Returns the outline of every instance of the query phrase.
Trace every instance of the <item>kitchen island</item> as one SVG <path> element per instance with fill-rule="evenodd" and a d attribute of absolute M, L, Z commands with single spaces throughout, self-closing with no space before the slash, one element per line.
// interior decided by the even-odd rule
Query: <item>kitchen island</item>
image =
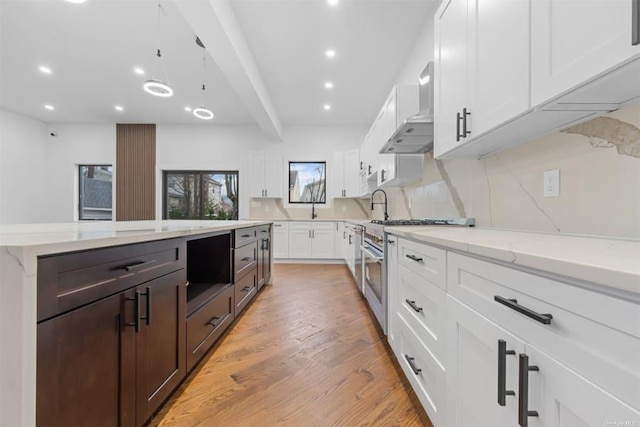
<path fill-rule="evenodd" d="M 175 281 L 180 282 L 186 296 L 188 261 L 185 256 L 188 242 L 209 236 L 226 236 L 229 262 L 228 281 L 232 282 L 236 278 L 244 280 L 250 277 L 255 281 L 259 274 L 237 274 L 230 265 L 233 258 L 229 254 L 254 249 L 252 256 L 244 256 L 233 264 L 242 264 L 242 268 L 259 270 L 259 262 L 255 259 L 262 248 L 258 248 L 259 232 L 270 235 L 269 221 L 139 221 L 125 222 L 4 225 L 0 228 L 0 426 L 28 426 L 36 424 L 36 380 L 38 323 L 64 313 L 73 298 L 79 301 L 77 296 L 89 293 L 104 296 L 94 291 L 103 287 L 101 282 L 58 293 L 51 300 L 58 300 L 58 305 L 43 312 L 38 289 L 42 289 L 42 277 L 38 276 L 39 263 L 44 260 L 66 257 L 91 253 L 107 254 L 111 263 L 81 260 L 89 265 L 84 270 L 92 273 L 103 267 L 103 274 L 115 274 L 112 265 L 118 261 L 118 248 L 129 251 L 122 259 L 152 254 L 152 258 L 145 262 L 144 257 L 123 266 L 118 276 L 103 282 L 122 286 L 137 285 L 132 278 L 151 279 L 160 274 L 165 278 L 175 274 Z M 150 295 L 143 307 L 139 301 L 140 297 L 137 292 L 130 297 L 136 298 L 138 323 L 146 318 L 139 313 L 141 307 L 146 308 L 149 317 Z M 73 265 L 58 275 L 78 280 L 80 273 L 70 272 Z M 186 317 L 186 301 L 179 300 L 178 305 L 185 307 L 177 311 Z M 244 284 L 236 293 L 248 290 L 255 295 L 256 290 Z M 144 246 L 146 249 L 137 253 L 132 249 Z M 73 258 L 68 258 L 65 262 L 73 264 Z M 161 299 L 155 294 L 154 302 Z M 186 370 L 186 361 L 182 370 Z"/>

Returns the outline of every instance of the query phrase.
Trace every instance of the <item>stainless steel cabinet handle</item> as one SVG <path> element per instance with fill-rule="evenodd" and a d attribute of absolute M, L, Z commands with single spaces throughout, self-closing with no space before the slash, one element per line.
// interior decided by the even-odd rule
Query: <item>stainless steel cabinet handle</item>
<path fill-rule="evenodd" d="M 404 356 L 411 368 L 415 375 L 419 375 L 419 374 L 421 371 L 421 369 L 415 366 L 414 362 L 413 364 L 414 359 L 413 357 L 409 357 L 408 353 L 407 355 L 406 353 Z"/>
<path fill-rule="evenodd" d="M 220 321 L 220 318 L 216 316 L 214 316 L 211 320 L 206 323 L 206 325 L 210 325 L 214 327 L 215 328 L 219 325 Z M 217 321 L 219 322 L 216 322 Z"/>
<path fill-rule="evenodd" d="M 417 306 L 415 302 L 408 299 L 406 299 L 405 302 L 415 311 L 419 313 L 420 312 L 424 310 L 422 308 Z"/>
<path fill-rule="evenodd" d="M 497 295 L 493 297 L 495 301 L 508 307 L 534 320 L 543 324 L 550 325 L 553 317 L 551 314 L 541 314 L 534 311 L 528 308 L 518 304 L 516 299 L 508 299 Z"/>
<path fill-rule="evenodd" d="M 539 366 L 530 366 L 528 355 L 524 354 L 519 354 L 519 380 L 518 403 L 518 422 L 521 427 L 528 427 L 528 417 L 538 417 L 538 412 L 534 410 L 532 412 L 528 407 L 528 376 L 530 371 L 539 371 Z"/>
<path fill-rule="evenodd" d="M 385 180 L 385 170 L 383 169 L 381 169 L 381 182 L 384 182 Z"/>
<path fill-rule="evenodd" d="M 632 0 L 632 45 L 636 45 L 640 44 L 640 0 Z"/>
<path fill-rule="evenodd" d="M 245 257 L 240 260 L 242 261 L 248 261 L 252 259 L 249 257 Z"/>
<path fill-rule="evenodd" d="M 268 189 L 263 190 L 265 191 L 265 197 L 268 197 Z"/>
<path fill-rule="evenodd" d="M 387 242 L 387 243 L 392 244 L 396 243 L 395 242 L 395 240 L 388 239 Z"/>
<path fill-rule="evenodd" d="M 252 288 L 248 286 L 243 288 L 240 290 L 244 292 L 249 292 Z"/>
<path fill-rule="evenodd" d="M 507 344 L 505 340 L 498 340 L 498 403 L 501 407 L 506 405 L 506 396 L 515 396 L 515 391 L 511 390 L 506 390 L 506 355 L 514 355 L 517 353 L 513 350 L 507 350 Z"/>

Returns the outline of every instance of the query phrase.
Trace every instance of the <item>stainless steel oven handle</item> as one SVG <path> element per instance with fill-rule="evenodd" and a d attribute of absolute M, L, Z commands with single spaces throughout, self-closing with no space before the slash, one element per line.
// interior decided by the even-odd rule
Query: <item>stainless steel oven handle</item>
<path fill-rule="evenodd" d="M 377 261 L 377 262 L 381 262 L 384 260 L 384 256 L 378 256 L 363 246 L 360 246 L 360 247 L 364 254 L 365 254 L 369 257 Z"/>

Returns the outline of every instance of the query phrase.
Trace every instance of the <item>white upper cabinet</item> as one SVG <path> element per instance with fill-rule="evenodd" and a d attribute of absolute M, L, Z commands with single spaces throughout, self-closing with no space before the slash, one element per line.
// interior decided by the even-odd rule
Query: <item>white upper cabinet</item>
<path fill-rule="evenodd" d="M 467 0 L 444 0 L 435 16 L 435 37 L 434 108 L 435 112 L 434 131 L 434 156 L 440 156 L 454 148 L 459 144 L 461 128 L 461 122 L 458 118 L 468 104 L 467 77 L 468 48 L 467 43 L 467 29 L 468 9 Z"/>
<path fill-rule="evenodd" d="M 471 112 L 469 130 L 474 134 L 481 134 L 514 117 L 527 111 L 530 106 L 529 86 L 530 78 L 530 25 L 530 2 L 526 0 L 502 1 L 468 0 L 468 10 L 469 14 L 468 33 L 471 48 L 468 50 L 469 66 L 469 107 Z"/>
<path fill-rule="evenodd" d="M 373 127 L 373 157 L 376 162 L 374 168 L 376 172 L 376 187 L 405 185 L 418 180 L 422 177 L 423 154 L 396 154 L 380 153 L 381 149 L 405 119 L 417 113 L 419 109 L 418 97 L 419 91 L 417 85 L 399 85 L 393 87 L 391 92 L 384 104 Z"/>
<path fill-rule="evenodd" d="M 279 155 L 255 152 L 250 154 L 250 196 L 254 198 L 282 198 L 284 185 L 283 178 L 283 172 L 284 168 L 283 161 L 283 157 Z"/>
<path fill-rule="evenodd" d="M 606 112 L 612 111 L 640 98 L 640 43 L 633 44 L 632 28 L 638 26 L 638 17 L 633 18 L 632 5 L 637 0 L 443 0 L 434 18 L 435 98 L 434 157 L 482 157 L 515 145 L 536 139 Z"/>
<path fill-rule="evenodd" d="M 632 45 L 632 0 L 536 0 L 531 3 L 532 21 L 531 36 L 532 56 L 532 102 L 534 106 L 541 104 L 599 75 L 640 54 L 640 44 Z"/>
<path fill-rule="evenodd" d="M 334 174 L 335 178 L 334 197 L 337 198 L 356 197 L 360 195 L 360 151 L 357 149 L 347 151 L 334 153 Z"/>
<path fill-rule="evenodd" d="M 460 145 L 527 111 L 530 107 L 529 92 L 530 71 L 529 28 L 529 0 L 504 1 L 448 0 L 442 3 L 435 17 L 435 59 L 436 64 L 435 81 L 435 155 L 439 157 Z"/>

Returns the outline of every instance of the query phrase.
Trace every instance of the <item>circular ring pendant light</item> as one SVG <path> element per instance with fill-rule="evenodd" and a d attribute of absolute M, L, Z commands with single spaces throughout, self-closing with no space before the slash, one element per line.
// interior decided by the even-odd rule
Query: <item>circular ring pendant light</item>
<path fill-rule="evenodd" d="M 204 101 L 204 96 L 206 91 L 206 87 L 204 82 L 205 78 L 206 60 L 205 53 L 205 49 L 204 45 L 198 37 L 196 37 L 196 44 L 202 48 L 203 67 L 202 80 L 203 78 L 202 91 L 202 100 L 201 105 L 193 110 L 194 116 L 200 119 L 205 120 L 210 120 L 214 118 L 214 113 L 210 109 L 205 106 Z"/>
<path fill-rule="evenodd" d="M 173 90 L 168 82 L 168 80 L 162 59 L 162 55 L 159 47 L 156 54 L 157 58 L 152 78 L 144 82 L 143 89 L 149 94 L 160 97 L 171 97 L 173 94 Z M 158 46 L 160 43 L 160 38 L 159 34 L 160 24 L 160 16 L 162 9 L 161 3 L 158 1 L 158 15 L 157 28 Z M 163 78 L 157 78 L 156 75 L 157 68 L 161 68 Z"/>

